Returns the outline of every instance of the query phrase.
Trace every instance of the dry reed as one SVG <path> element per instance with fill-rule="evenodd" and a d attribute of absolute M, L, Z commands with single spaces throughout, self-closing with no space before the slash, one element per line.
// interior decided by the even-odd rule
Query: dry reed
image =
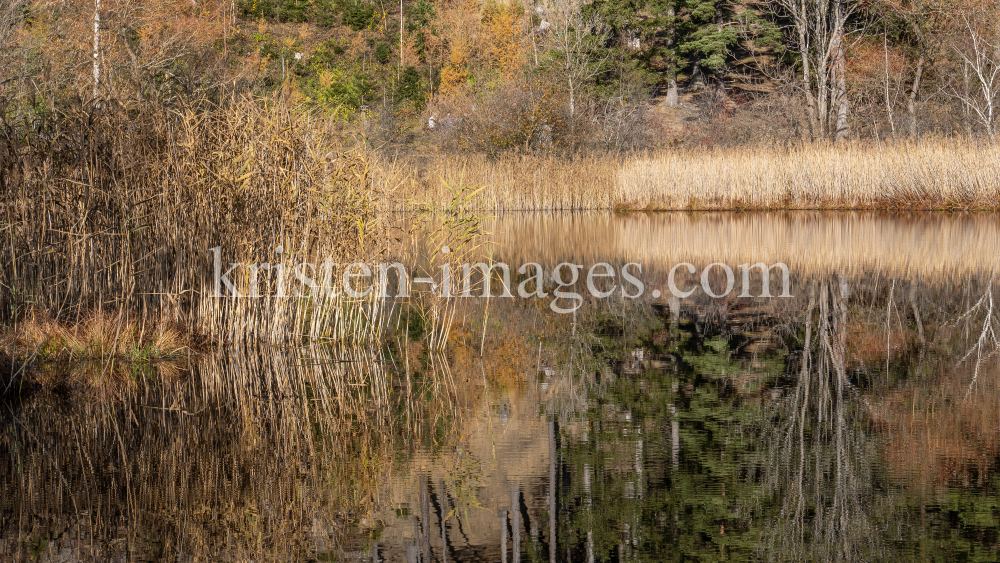
<path fill-rule="evenodd" d="M 385 164 L 384 168 L 394 170 L 394 175 L 406 170 L 410 178 L 397 193 L 395 206 L 398 210 L 447 205 L 451 195 L 445 185 L 473 185 L 486 187 L 473 199 L 472 204 L 477 209 L 493 211 L 506 210 L 564 210 L 609 209 L 615 206 L 614 191 L 615 173 L 620 162 L 611 157 L 585 157 L 563 158 L 552 156 L 502 156 L 496 159 L 483 155 L 476 154 L 426 159 L 416 157 Z"/>
<path fill-rule="evenodd" d="M 162 320 L 222 342 L 253 340 L 288 342 L 325 338 L 366 342 L 377 338 L 386 316 L 378 299 L 349 300 L 342 294 L 303 298 L 275 296 L 277 286 L 289 284 L 297 263 L 374 261 L 387 244 L 382 192 L 364 152 L 344 152 L 335 124 L 276 102 L 249 97 L 231 97 L 218 101 L 199 99 L 168 107 L 148 102 L 115 102 L 71 107 L 31 128 L 11 123 L 0 134 L 0 168 L 4 186 L 0 200 L 4 253 L 0 263 L 0 317 L 15 323 L 39 310 L 59 321 L 77 323 L 92 311 L 122 312 L 128 318 Z M 256 285 L 246 269 L 234 273 L 233 282 L 244 296 L 257 290 L 262 297 L 217 298 L 212 250 L 216 246 L 227 271 L 229 263 L 271 264 Z"/>
<path fill-rule="evenodd" d="M 428 161 L 414 158 L 397 164 L 411 171 L 411 181 L 399 201 L 404 208 L 441 203 L 446 195 L 436 183 L 442 178 L 489 186 L 474 202 L 479 208 L 491 210 L 575 210 L 588 209 L 653 210 L 879 209 L 976 210 L 1000 210 L 1000 147 L 961 139 L 926 139 L 921 141 L 884 144 L 858 142 L 838 145 L 821 144 L 792 147 L 744 147 L 718 150 L 684 149 L 618 158 L 610 156 L 562 159 L 550 156 L 513 156 L 494 159 L 484 156 L 446 156 Z"/>

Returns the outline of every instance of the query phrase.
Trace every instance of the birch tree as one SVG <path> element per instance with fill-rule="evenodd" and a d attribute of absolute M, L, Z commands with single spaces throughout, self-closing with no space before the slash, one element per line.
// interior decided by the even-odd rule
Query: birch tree
<path fill-rule="evenodd" d="M 990 140 L 995 140 L 997 119 L 1000 112 L 1000 23 L 993 21 L 990 39 L 965 18 L 967 34 L 955 48 L 963 66 L 967 87 L 960 91 L 954 89 L 954 94 L 965 107 L 966 111 L 974 115 L 985 130 Z"/>
<path fill-rule="evenodd" d="M 97 98 L 99 93 L 100 69 L 100 0 L 95 0 L 95 9 L 93 19 L 93 97 Z"/>
<path fill-rule="evenodd" d="M 839 141 L 849 137 L 849 104 L 847 95 L 846 66 L 846 41 L 848 20 L 858 11 L 861 3 L 857 0 L 765 0 L 765 4 L 774 15 L 791 19 L 793 36 L 789 38 L 793 50 L 800 58 L 799 86 L 806 100 L 808 125 L 813 139 L 833 138 Z"/>
<path fill-rule="evenodd" d="M 569 109 L 571 118 L 576 116 L 576 102 L 582 88 L 605 70 L 610 53 L 604 48 L 608 35 L 602 20 L 595 12 L 584 16 L 579 0 L 553 0 L 544 7 L 543 13 L 548 24 L 546 40 L 548 44 L 550 61 L 565 82 L 569 100 Z"/>

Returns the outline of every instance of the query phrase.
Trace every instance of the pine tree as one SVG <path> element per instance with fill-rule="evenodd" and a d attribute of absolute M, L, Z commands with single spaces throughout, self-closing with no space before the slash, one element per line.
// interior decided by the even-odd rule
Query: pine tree
<path fill-rule="evenodd" d="M 704 83 L 704 72 L 712 72 L 720 86 L 731 48 L 737 43 L 737 30 L 729 22 L 734 0 L 597 0 L 589 5 L 589 9 L 596 11 L 609 28 L 611 41 L 633 48 L 635 57 L 649 70 L 658 72 L 664 77 L 667 88 L 667 105 L 672 106 L 677 104 L 677 73 L 686 73 L 691 77 L 690 85 L 696 87 Z"/>

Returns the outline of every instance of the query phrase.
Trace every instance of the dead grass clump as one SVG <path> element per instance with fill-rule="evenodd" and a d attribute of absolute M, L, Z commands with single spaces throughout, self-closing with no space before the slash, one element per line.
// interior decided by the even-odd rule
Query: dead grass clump
<path fill-rule="evenodd" d="M 191 339 L 170 323 L 143 323 L 127 317 L 124 313 L 110 314 L 99 310 L 91 312 L 75 323 L 62 323 L 43 314 L 37 313 L 18 323 L 16 329 L 7 334 L 3 344 L 6 353 L 22 364 L 36 365 L 71 362 L 79 360 L 106 359 L 116 358 L 126 361 L 146 361 L 175 358 L 187 353 L 192 344 Z"/>

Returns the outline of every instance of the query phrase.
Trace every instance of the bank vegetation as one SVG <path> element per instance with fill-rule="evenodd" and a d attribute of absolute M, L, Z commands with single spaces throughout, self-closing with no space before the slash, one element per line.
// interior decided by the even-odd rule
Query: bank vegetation
<path fill-rule="evenodd" d="M 398 203 L 403 209 L 443 203 L 449 194 L 440 184 L 440 179 L 488 187 L 477 196 L 473 205 L 490 211 L 611 209 L 620 211 L 657 210 L 927 210 L 976 211 L 1000 209 L 1000 145 L 957 138 L 941 138 L 889 143 L 853 142 L 761 147 L 750 146 L 709 149 L 700 147 L 621 156 L 571 157 L 509 155 L 495 159 L 471 154 L 441 160 L 411 159 L 404 168 L 412 171 L 412 181 L 403 184 Z"/>

